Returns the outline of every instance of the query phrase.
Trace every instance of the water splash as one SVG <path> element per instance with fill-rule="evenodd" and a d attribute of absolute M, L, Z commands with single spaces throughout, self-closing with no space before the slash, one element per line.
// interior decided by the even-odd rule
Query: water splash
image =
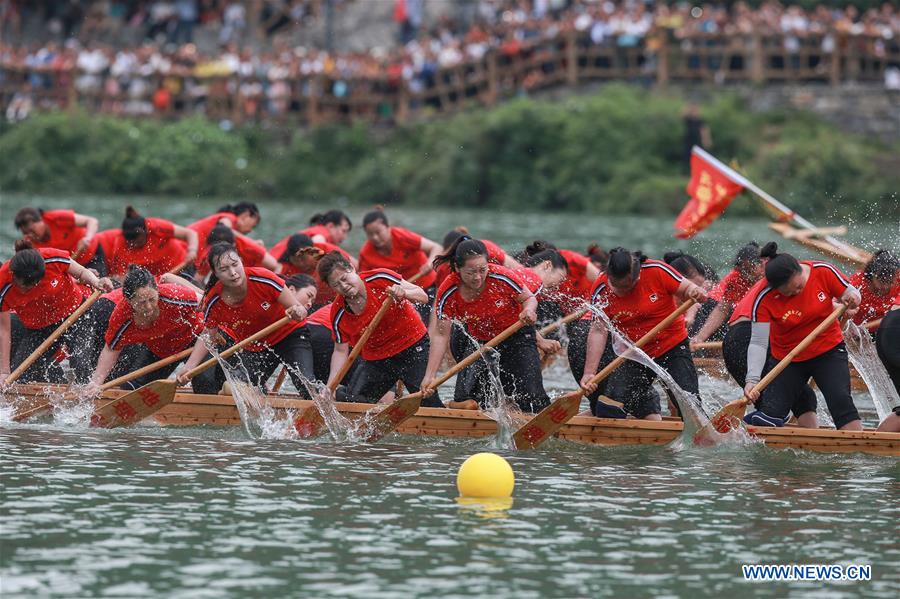
<path fill-rule="evenodd" d="M 844 339 L 850 361 L 859 373 L 868 388 L 877 412 L 879 421 L 883 421 L 891 412 L 894 406 L 900 405 L 900 396 L 897 391 L 877 353 L 871 334 L 865 329 L 849 320 L 843 330 Z"/>

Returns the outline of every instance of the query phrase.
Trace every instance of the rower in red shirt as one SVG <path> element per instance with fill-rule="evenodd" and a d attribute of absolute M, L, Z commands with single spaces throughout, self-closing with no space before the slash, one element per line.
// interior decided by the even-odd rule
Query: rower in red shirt
<path fill-rule="evenodd" d="M 366 214 L 363 220 L 363 226 L 367 239 L 360 251 L 359 270 L 363 271 L 378 268 L 390 269 L 400 274 L 406 281 L 417 275 L 422 275 L 415 283 L 422 287 L 433 300 L 436 278 L 432 268 L 433 260 L 440 255 L 442 249 L 439 244 L 418 234 L 403 228 L 389 225 L 387 217 L 382 210 L 376 209 Z M 428 322 L 430 311 L 430 303 L 418 305 L 418 310 L 424 322 Z"/>
<path fill-rule="evenodd" d="M 344 396 L 350 401 L 376 403 L 400 380 L 412 392 L 418 391 L 424 375 L 429 351 L 429 340 L 426 329 L 413 304 L 427 302 L 428 298 L 423 288 L 402 279 L 399 274 L 388 269 L 379 269 L 357 272 L 340 252 L 330 252 L 319 261 L 318 272 L 321 279 L 329 284 L 338 295 L 329 309 L 335 345 L 331 363 L 329 383 L 333 380 L 346 362 L 351 346 L 356 344 L 375 315 L 389 297 L 395 300 L 360 351 L 361 361 L 357 370 L 339 397 Z M 444 407 L 436 395 L 422 400 L 425 407 Z"/>
<path fill-rule="evenodd" d="M 900 291 L 893 300 L 891 309 L 884 315 L 881 326 L 877 330 L 875 343 L 878 355 L 886 369 L 898 394 L 900 394 Z M 877 430 L 887 432 L 900 432 L 900 405 L 894 405 L 891 412 L 880 424 Z"/>
<path fill-rule="evenodd" d="M 156 276 L 178 269 L 193 262 L 197 255 L 199 240 L 195 231 L 174 224 L 164 219 L 143 217 L 130 205 L 126 210 L 126 216 L 122 223 L 121 234 L 116 243 L 113 255 L 110 259 L 110 273 L 116 277 L 123 277 L 129 265 L 133 264 L 142 266 Z M 180 241 L 188 242 L 186 248 Z"/>
<path fill-rule="evenodd" d="M 567 277 L 558 287 L 555 292 L 558 297 L 557 302 L 560 308 L 558 313 L 543 315 L 541 320 L 553 320 L 584 306 L 589 300 L 591 289 L 600 272 L 597 266 L 586 256 L 574 251 L 566 249 L 559 249 L 553 244 L 544 240 L 535 240 L 524 249 L 523 256 L 534 255 L 549 249 L 558 251 L 567 264 Z"/>
<path fill-rule="evenodd" d="M 430 334 L 432 344 L 422 389 L 428 393 L 450 343 L 452 319 L 461 322 L 477 343 L 485 343 L 520 319 L 526 325 L 497 346 L 492 355 L 499 354 L 499 374 L 504 393 L 513 399 L 523 411 L 538 411 L 549 405 L 549 399 L 544 389 L 534 327 L 538 302 L 534 295 L 540 286 L 539 277 L 529 277 L 529 281 L 521 274 L 499 265 L 488 263 L 488 252 L 483 242 L 463 235 L 448 250 L 435 261 L 436 266 L 449 261 L 453 273 L 443 281 L 438 291 Z M 485 360 L 480 360 L 458 375 L 455 396 L 457 403 L 473 399 L 484 406 L 491 396 L 491 383 Z M 455 356 L 459 361 L 475 349 L 475 341 L 464 345 L 463 354 Z"/>
<path fill-rule="evenodd" d="M 488 262 L 501 265 L 514 270 L 521 268 L 521 264 L 492 241 L 485 239 L 481 239 L 488 251 Z M 443 240 L 443 250 L 446 251 L 458 239 L 464 235 L 469 235 L 468 230 L 464 227 L 460 226 L 446 234 Z M 434 269 L 435 275 L 435 285 L 440 286 L 444 279 L 452 273 L 449 265 L 445 263 Z"/>
<path fill-rule="evenodd" d="M 836 427 L 842 430 L 862 430 L 862 425 L 851 395 L 848 359 L 839 323 L 835 322 L 815 339 L 810 346 L 800 353 L 760 395 L 752 389 L 764 374 L 764 367 L 771 368 L 783 358 L 832 312 L 834 299 L 852 308 L 859 306 L 859 293 L 836 267 L 826 262 L 819 261 L 799 262 L 791 255 L 777 253 L 777 244 L 770 242 L 761 250 L 761 256 L 769 259 L 765 267 L 767 286 L 756 294 L 751 310 L 752 333 L 747 352 L 747 370 L 745 395 L 756 403 L 757 410 L 744 419 L 749 423 L 764 426 L 781 426 L 791 410 L 801 426 L 817 428 L 815 406 L 796 406 L 794 402 L 811 376 L 825 397 Z M 767 349 L 772 351 L 767 361 Z"/>
<path fill-rule="evenodd" d="M 46 248 L 34 249 L 28 240 L 18 240 L 16 244 L 16 254 L 0 268 L 0 388 L 13 368 L 17 367 L 71 315 L 85 300 L 86 290 L 80 283 L 111 292 L 113 286 L 109 279 L 101 278 L 71 259 L 68 251 Z M 20 377 L 19 382 L 48 381 L 47 371 L 58 349 L 64 345 L 69 349 L 70 363 L 78 382 L 86 382 L 93 367 L 89 342 L 95 323 L 88 312 L 75 321 L 56 342 L 41 355 Z M 11 313 L 15 313 L 15 328 Z"/>
<path fill-rule="evenodd" d="M 115 292 L 119 297 L 109 297 L 106 301 L 116 302 L 107 322 L 102 353 L 84 395 L 97 396 L 100 386 L 109 378 L 117 378 L 180 352 L 191 346 L 202 329 L 202 319 L 198 310 L 201 291 L 190 286 L 171 283 L 159 283 L 148 270 L 138 266 L 131 266 L 124 279 L 123 286 Z M 172 364 L 126 383 L 123 388 L 136 389 L 154 380 L 167 377 L 179 363 Z M 126 348 L 133 348 L 129 354 L 121 355 Z"/>
<path fill-rule="evenodd" d="M 310 220 L 310 226 L 295 233 L 307 235 L 315 244 L 329 244 L 333 246 L 340 246 L 345 240 L 352 228 L 352 223 L 347 215 L 342 210 L 330 210 L 322 214 L 316 214 Z M 285 237 L 273 246 L 270 251 L 276 257 L 281 256 L 286 249 L 292 234 Z"/>
<path fill-rule="evenodd" d="M 221 206 L 217 212 L 187 225 L 187 228 L 196 232 L 199 240 L 198 255 L 204 257 L 206 248 L 209 243 L 205 241 L 216 226 L 222 226 L 237 232 L 237 237 L 249 235 L 260 222 L 260 212 L 255 203 L 247 202 L 241 202 L 234 205 Z M 203 258 L 198 258 L 197 262 L 203 262 Z"/>
<path fill-rule="evenodd" d="M 227 243 L 235 247 L 245 267 L 262 267 L 277 273 L 281 272 L 281 265 L 273 256 L 266 251 L 265 247 L 245 236 L 237 234 L 230 228 L 217 224 L 208 234 L 203 245 L 203 250 L 195 262 L 197 276 L 202 279 L 210 273 L 207 257 L 208 247 L 216 243 Z"/>
<path fill-rule="evenodd" d="M 337 296 L 330 286 L 319 278 L 317 267 L 318 260 L 327 253 L 334 251 L 341 253 L 352 266 L 356 267 L 356 260 L 340 247 L 326 242 L 315 242 L 307 235 L 300 232 L 289 237 L 283 251 L 279 254 L 274 254 L 278 259 L 281 266 L 281 273 L 285 278 L 295 274 L 306 274 L 316 279 L 318 290 L 316 298 L 315 308 L 330 304 Z"/>
<path fill-rule="evenodd" d="M 859 325 L 880 319 L 891 309 L 893 299 L 900 291 L 900 260 L 888 250 L 882 249 L 877 251 L 863 269 L 854 274 L 850 279 L 850 283 L 859 290 L 861 297 L 860 306 L 853 316 L 853 322 Z"/>
<path fill-rule="evenodd" d="M 317 309 L 309 315 L 306 321 L 313 358 L 313 370 L 315 380 L 325 384 L 329 378 L 334 344 L 331 317 L 331 304 L 329 303 Z M 293 274 L 285 278 L 285 284 L 292 293 L 301 300 L 309 287 L 318 287 L 318 278 L 305 274 Z M 344 380 L 351 380 L 358 363 L 353 363 Z M 318 301 L 318 293 L 315 300 Z"/>
<path fill-rule="evenodd" d="M 93 268 L 105 276 L 105 258 L 101 249 L 99 254 L 95 236 L 98 230 L 98 220 L 94 217 L 83 215 L 67 209 L 46 210 L 25 206 L 16 215 L 14 221 L 15 225 L 36 249 L 51 248 L 67 251 L 74 260 L 85 267 Z"/>
<path fill-rule="evenodd" d="M 703 323 L 691 339 L 692 344 L 702 343 L 713 337 L 723 338 L 727 331 L 723 325 L 728 322 L 737 303 L 746 296 L 751 287 L 762 279 L 764 271 L 763 262 L 759 254 L 760 250 L 759 245 L 754 242 L 750 242 L 739 250 L 734 261 L 734 268 L 709 292 L 711 307 L 706 310 L 702 310 L 706 316 L 698 316 L 698 321 Z"/>
<path fill-rule="evenodd" d="M 265 383 L 279 365 L 286 364 L 295 387 L 303 396 L 310 397 L 303 382 L 309 381 L 313 375 L 312 354 L 304 323 L 308 309 L 315 296 L 315 288 L 308 288 L 302 301 L 285 288 L 283 279 L 263 268 L 244 267 L 234 246 L 218 242 L 209 248 L 208 258 L 211 274 L 202 305 L 205 329 L 178 379 L 180 385 L 187 382 L 183 375 L 207 357 L 207 343 L 214 343 L 221 348 L 244 339 L 287 315 L 294 320 L 260 341 L 249 345 L 226 361 L 233 369 L 234 375 L 265 391 Z M 194 378 L 191 383 L 195 393 L 218 393 L 225 380 L 224 372 L 218 366 Z"/>
<path fill-rule="evenodd" d="M 660 261 L 647 259 L 643 254 L 618 247 L 611 250 L 607 272 L 598 277 L 591 294 L 591 302 L 594 307 L 603 311 L 615 327 L 631 342 L 637 341 L 668 316 L 683 302 L 690 298 L 700 302 L 705 301 L 706 293 L 702 288 L 689 281 L 668 264 Z M 627 360 L 612 376 L 606 388 L 606 394 L 624 404 L 624 410 L 637 418 L 661 420 L 658 396 L 651 387 L 656 375 L 652 370 L 636 361 Z M 645 353 L 671 375 L 677 384 L 684 390 L 699 396 L 699 388 L 697 374 L 687 341 L 687 331 L 684 318 L 680 317 L 642 349 Z M 589 392 L 595 392 L 598 386 L 589 382 L 599 369 L 603 357 L 603 366 L 613 358 L 607 349 L 608 329 L 603 320 L 592 313 L 592 325 L 588 336 L 584 373 L 580 384 Z M 621 417 L 621 413 L 606 413 L 605 403 L 597 402 L 594 406 L 595 415 Z"/>

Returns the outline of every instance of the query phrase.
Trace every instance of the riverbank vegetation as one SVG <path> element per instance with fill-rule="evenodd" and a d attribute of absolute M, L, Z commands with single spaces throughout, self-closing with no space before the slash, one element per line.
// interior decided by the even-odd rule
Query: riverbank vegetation
<path fill-rule="evenodd" d="M 78 112 L 37 115 L 20 124 L 0 128 L 0 190 L 30 193 L 105 193 L 248 198 L 283 197 L 331 203 L 343 198 L 355 203 L 481 206 L 500 209 L 530 209 L 655 214 L 677 213 L 685 201 L 683 100 L 622 85 L 609 85 L 596 94 L 559 101 L 519 99 L 491 108 L 388 130 L 361 125 L 331 126 L 286 134 L 284 127 L 233 127 L 196 118 L 170 122 L 93 117 Z M 751 179 L 800 213 L 866 218 L 895 211 L 900 193 L 900 143 L 888 145 L 873 138 L 847 134 L 810 113 L 785 110 L 751 114 L 736 97 L 724 94 L 700 109 L 713 134 L 712 153 L 727 162 L 734 160 Z M 749 202 L 739 202 L 734 209 L 747 211 Z"/>

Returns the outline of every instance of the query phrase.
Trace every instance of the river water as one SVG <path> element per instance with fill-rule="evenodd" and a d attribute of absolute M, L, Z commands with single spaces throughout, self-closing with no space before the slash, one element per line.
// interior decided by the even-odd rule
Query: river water
<path fill-rule="evenodd" d="M 553 440 L 533 453 L 497 449 L 497 440 L 389 437 L 375 445 L 252 439 L 241 429 L 139 427 L 125 430 L 101 431 L 56 424 L 6 425 L 0 426 L 0 590 L 2 596 L 126 597 L 429 596 L 571 597 L 592 596 L 760 596 L 897 597 L 900 593 L 900 534 L 900 463 L 897 458 L 768 450 L 761 446 L 676 450 L 660 447 L 600 448 Z M 770 240 L 764 220 L 727 220 L 716 224 L 696 242 L 674 242 L 669 219 L 559 215 L 404 209 L 390 211 L 397 221 L 437 240 L 458 223 L 513 250 L 534 237 L 545 237 L 577 250 L 596 240 L 606 247 L 622 244 L 656 255 L 670 247 L 690 248 L 724 271 L 736 247 L 748 239 Z M 466 456 L 486 449 L 508 457 L 518 479 L 512 506 L 468 506 L 457 503 L 454 474 Z M 744 582 L 741 564 L 821 564 L 872 564 L 871 582 Z M 9 256 L 13 214 L 21 205 L 68 206 L 100 218 L 102 227 L 112 227 L 121 219 L 121 198 L 33 198 L 2 196 L 0 202 L 0 256 Z M 259 236 L 271 243 L 300 226 L 313 211 L 312 206 L 264 202 Z M 145 212 L 185 223 L 216 208 L 212 201 L 137 199 L 133 203 Z M 897 239 L 896 224 L 855 226 L 849 239 L 870 249 Z M 700 389 L 712 400 L 723 402 L 737 397 L 735 386 L 703 377 Z M 551 395 L 573 387 L 565 364 L 555 364 L 546 374 Z M 860 393 L 856 401 L 869 425 L 876 420 L 870 398 Z M 363 237 L 355 228 L 346 247 L 358 249 Z M 357 222 L 364 209 L 348 209 Z"/>

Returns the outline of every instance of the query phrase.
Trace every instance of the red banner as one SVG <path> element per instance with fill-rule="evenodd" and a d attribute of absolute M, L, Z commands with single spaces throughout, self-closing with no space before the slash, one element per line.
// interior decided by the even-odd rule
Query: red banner
<path fill-rule="evenodd" d="M 679 238 L 690 238 L 711 224 L 727 207 L 733 198 L 743 190 L 743 186 L 735 183 L 713 165 L 709 163 L 694 152 L 691 157 L 691 179 L 686 189 L 691 198 L 676 219 L 674 226 L 676 230 L 675 236 Z"/>

